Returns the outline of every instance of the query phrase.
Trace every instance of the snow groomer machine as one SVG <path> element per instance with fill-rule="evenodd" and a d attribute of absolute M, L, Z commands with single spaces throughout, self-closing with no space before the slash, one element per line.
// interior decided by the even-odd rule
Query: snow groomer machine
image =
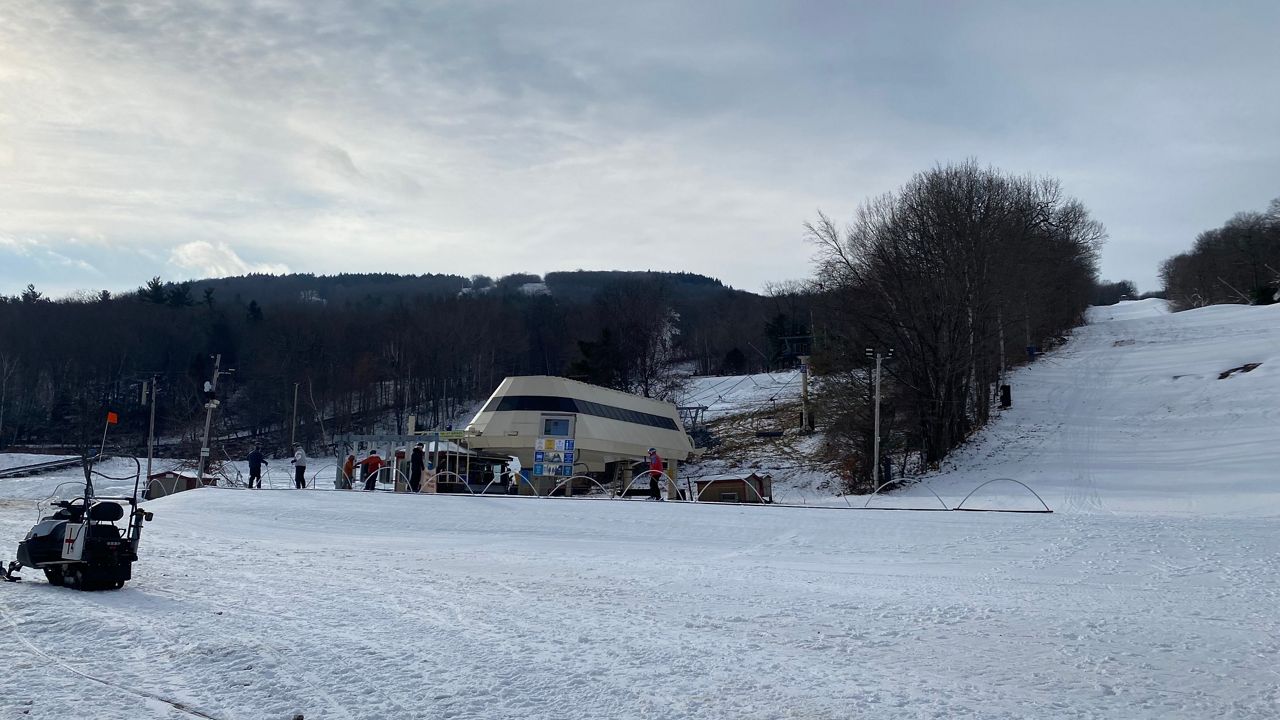
<path fill-rule="evenodd" d="M 138 483 L 141 467 L 134 478 L 133 496 L 96 496 L 92 477 L 126 480 L 103 475 L 93 469 L 94 458 L 84 459 L 85 482 L 83 496 L 43 502 L 39 506 L 52 510 L 52 514 L 41 518 L 18 545 L 17 560 L 0 569 L 0 577 L 13 583 L 20 579 L 16 573 L 23 568 L 42 569 L 50 584 L 86 590 L 120 589 L 131 577 L 132 564 L 138 560 L 138 549 L 143 523 L 152 519 L 153 513 L 138 507 Z M 128 517 L 127 525 L 122 529 L 118 523 Z"/>

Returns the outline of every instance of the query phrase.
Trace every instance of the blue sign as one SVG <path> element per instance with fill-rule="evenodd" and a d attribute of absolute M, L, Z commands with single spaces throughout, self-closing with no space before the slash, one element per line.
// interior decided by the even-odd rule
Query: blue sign
<path fill-rule="evenodd" d="M 575 453 L 572 451 L 567 451 L 563 453 L 563 460 L 565 463 L 574 464 L 574 459 Z"/>
<path fill-rule="evenodd" d="M 540 463 L 534 465 L 534 476 L 544 476 L 544 465 Z"/>
<path fill-rule="evenodd" d="M 575 449 L 574 444 L 575 441 L 571 439 L 564 440 L 564 449 L 567 451 L 572 451 Z"/>
<path fill-rule="evenodd" d="M 560 468 L 560 474 L 564 476 L 569 476 L 573 475 L 573 465 L 562 465 Z"/>
<path fill-rule="evenodd" d="M 534 456 L 534 462 L 539 463 L 544 462 L 545 456 L 543 451 L 535 451 Z"/>

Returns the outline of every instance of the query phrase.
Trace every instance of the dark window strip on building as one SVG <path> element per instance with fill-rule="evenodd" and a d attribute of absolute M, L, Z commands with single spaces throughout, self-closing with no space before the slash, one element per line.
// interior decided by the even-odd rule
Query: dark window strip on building
<path fill-rule="evenodd" d="M 669 430 L 678 430 L 678 426 L 671 418 L 579 399 L 554 396 L 503 396 L 492 400 L 484 407 L 483 412 L 504 411 L 566 413 L 583 414 Z"/>

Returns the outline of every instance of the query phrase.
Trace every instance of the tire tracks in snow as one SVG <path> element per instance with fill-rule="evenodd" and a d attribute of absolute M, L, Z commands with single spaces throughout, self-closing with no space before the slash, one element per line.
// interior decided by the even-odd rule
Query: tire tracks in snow
<path fill-rule="evenodd" d="M 191 716 L 208 720 L 220 720 L 220 718 L 188 706 L 181 702 L 169 699 L 160 695 L 106 680 L 80 670 L 48 654 L 25 637 L 13 617 L 6 604 L 0 602 L 0 612 L 11 627 L 15 638 L 32 653 L 76 676 L 137 697 L 148 699 L 162 703 L 173 709 Z"/>

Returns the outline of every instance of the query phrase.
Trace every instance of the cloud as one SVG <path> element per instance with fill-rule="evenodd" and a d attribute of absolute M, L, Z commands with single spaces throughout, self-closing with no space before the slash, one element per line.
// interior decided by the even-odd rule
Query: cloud
<path fill-rule="evenodd" d="M 7 251 L 16 257 L 29 259 L 39 266 L 46 268 L 70 268 L 94 275 L 101 276 L 100 271 L 90 263 L 80 258 L 70 257 L 47 246 L 47 244 L 32 238 L 20 238 L 0 233 L 0 250 Z M 70 238 L 74 244 L 76 238 Z"/>
<path fill-rule="evenodd" d="M 221 277 L 241 275 L 252 273 L 283 274 L 288 272 L 288 267 L 282 264 L 264 263 L 251 263 L 244 260 L 226 243 L 214 243 L 203 241 L 193 241 L 175 247 L 169 257 L 169 264 L 176 268 L 187 272 L 194 277 Z"/>
<path fill-rule="evenodd" d="M 820 208 L 837 218 L 938 162 L 974 157 L 1012 172 L 1057 175 L 1113 232 L 1103 274 L 1151 288 L 1158 263 L 1240 209 L 1261 209 L 1275 192 L 1280 144 L 1269 121 L 1280 114 L 1280 95 L 1263 92 L 1280 60 L 1271 30 L 1280 23 L 1280 5 L 1270 2 L 1205 5 L 1056 3 L 784 3 L 744 0 L 731 6 L 659 0 L 626 5 L 559 0 L 522 4 L 322 0 L 87 0 L 75 3 L 5 0 L 0 15 L 0 233 L 37 238 L 52 252 L 91 264 L 124 290 L 173 268 L 196 274 L 279 268 L 242 260 L 231 245 L 309 272 L 375 271 L 484 273 L 618 267 L 698 271 L 746 288 L 811 272 L 800 226 Z M 0 283 L 29 281 L 11 264 L 0 268 Z"/>

